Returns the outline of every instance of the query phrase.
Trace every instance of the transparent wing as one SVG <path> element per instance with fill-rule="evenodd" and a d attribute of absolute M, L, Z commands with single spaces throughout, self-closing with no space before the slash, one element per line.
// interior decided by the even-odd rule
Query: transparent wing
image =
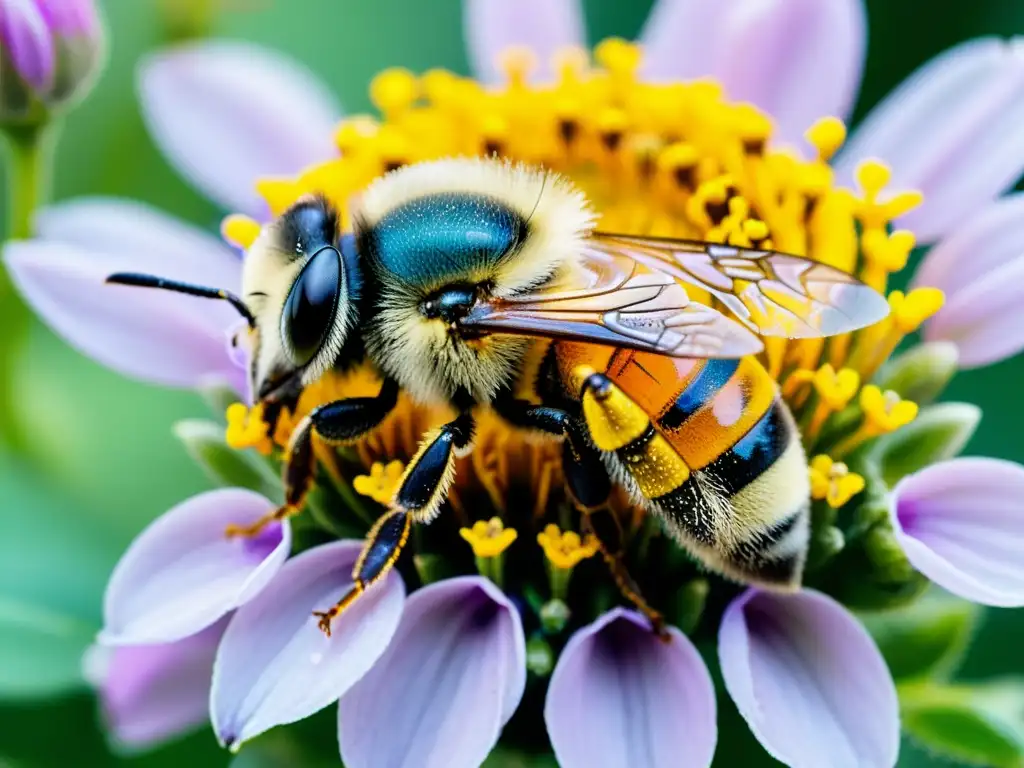
<path fill-rule="evenodd" d="M 797 256 L 712 243 L 595 233 L 591 241 L 594 248 L 613 254 L 625 255 L 649 267 L 707 291 L 722 302 L 737 319 L 761 335 L 800 338 L 831 336 L 871 325 L 884 318 L 890 311 L 886 299 L 873 289 L 840 270 Z"/>
<path fill-rule="evenodd" d="M 473 330 L 581 340 L 656 352 L 675 357 L 731 358 L 758 353 L 764 346 L 756 335 L 713 308 L 689 301 L 685 288 L 665 272 L 649 268 L 623 253 L 607 249 L 588 248 L 583 255 L 578 272 L 559 285 L 547 287 L 536 292 L 478 304 L 461 322 L 462 327 Z"/>

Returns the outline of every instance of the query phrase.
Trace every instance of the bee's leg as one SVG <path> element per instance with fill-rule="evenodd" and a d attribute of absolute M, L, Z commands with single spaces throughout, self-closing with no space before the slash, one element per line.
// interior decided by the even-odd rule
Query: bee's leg
<path fill-rule="evenodd" d="M 514 399 L 505 399 L 495 402 L 495 409 L 511 423 L 524 428 L 537 430 L 564 437 L 562 465 L 569 494 L 581 512 L 587 528 L 596 538 L 602 555 L 621 594 L 647 616 L 658 635 L 664 632 L 664 618 L 647 603 L 625 565 L 623 531 L 617 518 L 608 507 L 612 486 L 608 473 L 600 454 L 586 434 L 580 421 L 562 409 L 534 405 L 526 401 Z"/>
<path fill-rule="evenodd" d="M 381 516 L 368 533 L 361 553 L 353 569 L 353 584 L 349 591 L 334 605 L 327 610 L 314 612 L 314 616 L 319 617 L 319 628 L 329 637 L 331 633 L 331 622 L 345 610 L 375 582 L 387 574 L 399 557 L 408 539 L 412 521 L 411 515 L 403 510 L 392 510 Z"/>
<path fill-rule="evenodd" d="M 330 635 L 331 622 L 359 597 L 370 585 L 384 576 L 397 561 L 408 539 L 412 522 L 429 522 L 436 514 L 453 479 L 456 453 L 468 446 L 472 438 L 474 423 L 468 410 L 451 422 L 427 434 L 406 469 L 392 503 L 392 509 L 379 518 L 368 534 L 361 554 L 353 570 L 353 586 L 336 604 L 326 611 L 314 613 L 320 620 L 319 625 L 324 634 Z"/>
<path fill-rule="evenodd" d="M 330 443 L 343 443 L 358 439 L 374 429 L 396 406 L 399 388 L 393 381 L 385 381 L 378 395 L 371 398 L 349 398 L 321 405 L 304 418 L 294 430 L 288 445 L 283 470 L 285 497 L 284 505 L 247 526 L 229 525 L 225 533 L 230 537 L 237 536 L 252 537 L 257 535 L 269 524 L 292 516 L 301 511 L 303 502 L 312 485 L 316 466 L 312 442 L 313 434 Z"/>

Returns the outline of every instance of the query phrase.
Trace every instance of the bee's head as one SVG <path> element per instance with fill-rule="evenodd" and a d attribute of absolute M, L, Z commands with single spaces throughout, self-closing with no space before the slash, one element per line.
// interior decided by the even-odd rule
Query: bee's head
<path fill-rule="evenodd" d="M 337 212 L 322 198 L 309 197 L 302 200 L 265 227 L 247 254 L 243 272 L 243 295 L 255 319 L 255 330 L 252 334 L 250 375 L 254 394 L 258 400 L 278 400 L 314 381 L 336 363 L 355 320 L 354 292 L 359 282 L 342 256 Z"/>

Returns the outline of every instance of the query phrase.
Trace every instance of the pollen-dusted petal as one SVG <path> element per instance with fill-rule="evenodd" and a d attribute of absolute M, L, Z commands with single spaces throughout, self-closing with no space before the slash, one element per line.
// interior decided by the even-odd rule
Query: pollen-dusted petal
<path fill-rule="evenodd" d="M 890 502 L 890 517 L 896 537 L 910 562 L 927 577 L 951 592 L 972 601 L 992 606 L 1015 607 L 1024 605 L 1024 502 L 1024 466 L 1008 461 L 984 458 L 958 458 L 932 465 L 900 481 L 893 490 Z"/>
<path fill-rule="evenodd" d="M 53 329 L 77 349 L 119 372 L 141 380 L 175 387 L 194 388 L 209 381 L 225 382 L 240 392 L 245 392 L 245 375 L 229 351 L 228 336 L 237 316 L 223 314 L 224 306 L 216 308 L 217 314 L 200 305 L 216 303 L 166 292 L 103 283 L 107 276 L 118 269 L 131 268 L 132 262 L 116 254 L 110 259 L 65 243 L 41 241 L 18 241 L 4 247 L 4 259 L 13 280 L 23 297 Z"/>
<path fill-rule="evenodd" d="M 385 656 L 339 701 L 339 743 L 343 762 L 351 768 L 415 765 L 436 768 L 475 768 L 483 762 L 521 699 L 526 683 L 526 647 L 519 613 L 506 596 L 488 580 L 470 575 L 441 581 L 416 591 L 407 601 L 400 626 Z"/>
<path fill-rule="evenodd" d="M 399 623 L 405 592 L 401 578 L 393 572 L 365 592 L 347 610 L 333 621 L 330 638 L 319 629 L 312 611 L 328 609 L 352 587 L 352 571 L 363 542 L 339 541 L 311 549 L 288 561 L 268 588 L 240 609 L 230 623 L 216 658 L 211 699 L 211 718 L 219 741 L 233 748 L 275 726 L 303 719 L 334 702 L 371 668 L 387 648 Z"/>
<path fill-rule="evenodd" d="M 921 242 L 931 242 L 956 228 L 1016 181 L 1024 167 L 1024 145 L 1019 140 L 1019 126 L 1024 118 L 1024 48 L 1018 40 L 1007 41 L 985 37 L 958 45 L 923 65 L 870 113 L 840 154 L 837 165 L 838 180 L 849 183 L 857 163 L 868 157 L 878 157 L 892 165 L 894 190 L 922 190 L 925 203 L 899 220 L 899 225 L 914 231 Z"/>
<path fill-rule="evenodd" d="M 927 341 L 949 341 L 955 343 L 959 351 L 959 367 L 974 368 L 998 362 L 1024 350 L 1024 325 L 1020 321 L 1020 309 L 1024 296 L 1024 256 L 997 269 L 953 295 L 942 309 L 925 325 L 924 336 Z"/>
<path fill-rule="evenodd" d="M 585 35 L 582 10 L 579 0 L 467 0 L 463 5 L 465 38 L 471 64 L 478 79 L 489 84 L 503 81 L 506 77 L 499 64 L 499 54 L 512 47 L 524 47 L 530 49 L 538 60 L 535 75 L 543 82 L 554 78 L 553 62 L 556 54 L 565 48 L 585 45 Z"/>
<path fill-rule="evenodd" d="M 170 642 L 198 632 L 259 593 L 278 571 L 290 551 L 291 533 L 287 522 L 270 526 L 257 538 L 226 538 L 224 529 L 230 524 L 251 524 L 275 506 L 261 495 L 243 489 L 222 489 L 202 493 L 176 506 L 154 521 L 135 539 L 117 565 L 108 584 L 104 600 L 104 625 L 100 642 L 119 645 Z"/>
<path fill-rule="evenodd" d="M 103 718 L 115 742 L 120 746 L 135 750 L 149 748 L 206 724 L 209 718 L 209 695 L 215 653 L 227 624 L 227 616 L 197 634 L 166 644 L 113 647 L 98 645 L 89 649 L 84 660 L 84 675 L 98 692 Z"/>
<path fill-rule="evenodd" d="M 53 36 L 38 5 L 30 0 L 5 0 L 0 6 L 0 48 L 10 59 L 18 75 L 40 95 L 45 95 L 53 85 L 56 66 L 56 55 Z"/>
<path fill-rule="evenodd" d="M 814 121 L 823 116 L 847 117 L 860 83 L 866 44 L 866 28 L 863 4 L 858 0 L 736 0 L 661 0 L 653 9 L 641 36 L 646 58 L 643 74 L 657 80 L 715 77 L 722 84 L 730 100 L 751 102 L 769 114 L 776 125 L 776 138 L 795 144 Z"/>
<path fill-rule="evenodd" d="M 711 765 L 717 738 L 715 697 L 710 675 L 692 643 L 678 630 L 670 627 L 668 642 L 659 638 L 640 614 L 617 607 L 574 635 L 560 655 L 549 686 L 544 714 L 548 732 L 556 757 L 563 768 L 617 768 L 621 766 L 643 766 L 653 768 L 685 768 Z"/>
<path fill-rule="evenodd" d="M 258 216 L 266 211 L 254 187 L 260 177 L 296 174 L 310 164 L 331 158 L 335 153 L 332 136 L 341 112 L 327 88 L 299 63 L 283 55 L 255 45 L 235 41 L 220 40 L 185 44 L 150 55 L 142 63 L 137 77 L 144 119 L 159 146 L 179 171 L 216 202 L 229 209 Z"/>
<path fill-rule="evenodd" d="M 868 633 L 847 610 L 831 598 L 808 589 L 793 595 L 775 594 L 752 589 L 735 599 L 725 611 L 719 633 L 719 658 L 726 688 L 756 737 L 772 756 L 793 768 L 895 766 L 899 745 L 899 716 L 895 687 L 883 658 Z"/>

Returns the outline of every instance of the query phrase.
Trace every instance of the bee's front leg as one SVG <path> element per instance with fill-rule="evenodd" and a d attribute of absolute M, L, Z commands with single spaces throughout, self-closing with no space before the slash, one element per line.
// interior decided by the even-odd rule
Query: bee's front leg
<path fill-rule="evenodd" d="M 328 443 L 342 444 L 361 438 L 378 426 L 396 405 L 399 389 L 394 381 L 385 381 L 376 397 L 343 399 L 319 406 L 300 422 L 293 432 L 287 448 L 283 471 L 285 502 L 283 506 L 246 526 L 229 525 L 225 532 L 228 537 L 255 537 L 268 525 L 299 513 L 314 480 L 316 464 L 312 441 L 313 434 Z"/>
<path fill-rule="evenodd" d="M 319 627 L 329 637 L 331 632 L 331 622 L 345 610 L 370 586 L 388 573 L 403 552 L 413 522 L 429 522 L 437 513 L 454 478 L 455 460 L 459 452 L 467 448 L 472 440 L 474 421 L 468 410 L 451 422 L 427 433 L 403 474 L 389 511 L 380 517 L 368 533 L 361 554 L 353 569 L 353 584 L 349 591 L 333 606 L 326 611 L 314 613 L 320 619 Z"/>

